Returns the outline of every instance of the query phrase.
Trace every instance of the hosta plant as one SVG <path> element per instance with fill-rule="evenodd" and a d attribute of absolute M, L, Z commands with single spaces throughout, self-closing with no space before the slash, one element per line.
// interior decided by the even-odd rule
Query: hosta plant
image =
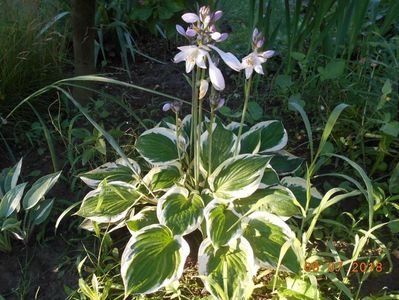
<path fill-rule="evenodd" d="M 262 64 L 273 55 L 273 51 L 259 51 L 265 40 L 256 29 L 253 35 L 253 51 L 240 62 L 233 54 L 222 51 L 215 44 L 227 39 L 227 34 L 216 31 L 215 23 L 222 15 L 221 11 L 211 12 L 208 7 L 202 7 L 197 14 L 191 13 L 183 14 L 182 19 L 189 24 L 187 30 L 178 24 L 177 31 L 188 39 L 190 45 L 179 47 L 180 52 L 175 56 L 175 62 L 185 61 L 186 72 L 192 74 L 192 114 L 181 116 L 182 102 L 165 103 L 163 110 L 175 112 L 175 123 L 162 122 L 138 136 L 135 146 L 143 161 L 140 165 L 132 159 L 123 158 L 81 175 L 81 179 L 93 189 L 85 196 L 77 214 L 85 218 L 85 228 L 90 228 L 90 224 L 105 225 L 112 224 L 117 228 L 126 225 L 132 234 L 121 258 L 121 273 L 126 295 L 149 294 L 173 283 L 181 277 L 186 260 L 190 252 L 198 251 L 199 275 L 208 291 L 217 298 L 236 299 L 247 299 L 254 289 L 253 278 L 260 266 L 279 267 L 289 272 L 299 272 L 303 263 L 299 241 L 286 222 L 290 218 L 301 215 L 300 205 L 293 192 L 286 186 L 296 185 L 296 177 L 281 177 L 293 173 L 303 161 L 283 150 L 287 143 L 287 133 L 281 121 L 273 120 L 258 123 L 244 132 L 243 128 L 254 72 L 263 74 Z M 226 87 L 223 75 L 217 64 L 219 58 L 236 71 L 245 70 L 244 106 L 241 123 L 224 124 L 217 116 L 217 110 L 225 103 L 219 93 Z M 190 249 L 186 236 L 197 230 L 201 232 L 203 241 L 198 249 Z M 283 246 L 286 255 L 279 257 Z M 145 208 L 138 210 L 144 204 Z"/>
<path fill-rule="evenodd" d="M 46 199 L 45 197 L 48 192 L 54 185 L 57 181 L 61 173 L 59 172 L 47 175 L 40 178 L 29 188 L 27 188 L 28 183 L 18 183 L 22 166 L 22 159 L 13 167 L 2 170 L 0 174 L 0 251 L 7 252 L 12 250 L 11 237 L 21 240 L 25 243 L 28 242 L 30 236 L 35 226 L 42 224 L 48 217 L 51 211 L 55 199 Z"/>

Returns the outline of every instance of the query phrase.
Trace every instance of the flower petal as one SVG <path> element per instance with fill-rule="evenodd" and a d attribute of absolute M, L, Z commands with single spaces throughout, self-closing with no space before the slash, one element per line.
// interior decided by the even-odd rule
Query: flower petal
<path fill-rule="evenodd" d="M 181 35 L 186 36 L 186 33 L 183 27 L 182 26 L 177 24 L 176 27 L 176 31 Z"/>
<path fill-rule="evenodd" d="M 190 59 L 187 59 L 186 62 L 186 66 L 185 64 L 186 69 L 186 73 L 187 73 L 191 72 L 195 65 L 195 61 Z"/>
<path fill-rule="evenodd" d="M 187 35 L 189 37 L 193 37 L 197 34 L 195 30 L 191 28 L 188 28 L 185 33 L 185 35 Z"/>
<path fill-rule="evenodd" d="M 199 99 L 205 98 L 204 97 L 206 94 L 208 90 L 209 84 L 207 80 L 202 79 L 200 83 L 199 94 Z"/>
<path fill-rule="evenodd" d="M 252 36 L 252 39 L 254 42 L 257 37 L 259 33 L 258 29 L 256 28 L 254 28 Z"/>
<path fill-rule="evenodd" d="M 221 10 L 219 10 L 215 12 L 213 16 L 213 21 L 215 22 L 217 21 L 222 17 L 223 13 Z"/>
<path fill-rule="evenodd" d="M 183 51 L 181 51 L 175 55 L 174 59 L 174 63 L 178 63 L 185 60 L 187 56 L 187 53 Z"/>
<path fill-rule="evenodd" d="M 247 66 L 249 67 L 245 68 L 245 73 L 246 79 L 249 79 L 251 76 L 253 72 L 253 67 L 251 66 Z"/>
<path fill-rule="evenodd" d="M 220 39 L 219 37 L 219 41 L 218 39 L 217 42 L 221 42 L 226 40 L 228 37 L 228 33 L 222 33 Z"/>
<path fill-rule="evenodd" d="M 171 103 L 166 103 L 165 105 L 164 103 L 162 110 L 165 112 L 171 109 L 171 105 L 172 107 Z"/>
<path fill-rule="evenodd" d="M 226 99 L 223 98 L 219 99 L 216 109 L 218 110 L 219 109 L 225 104 L 225 100 Z"/>
<path fill-rule="evenodd" d="M 198 54 L 196 58 L 196 65 L 201 68 L 204 69 L 206 69 L 207 68 L 205 62 L 205 56 L 201 54 Z"/>
<path fill-rule="evenodd" d="M 271 50 L 268 50 L 262 53 L 263 58 L 267 59 L 273 57 L 275 55 L 275 51 Z"/>
<path fill-rule="evenodd" d="M 236 71 L 240 71 L 242 68 L 242 66 L 240 62 L 232 53 L 228 52 L 227 53 L 221 50 L 215 46 L 209 44 L 208 46 L 217 52 L 221 57 L 226 64 L 232 69 Z"/>
<path fill-rule="evenodd" d="M 186 13 L 182 15 L 182 19 L 187 23 L 193 23 L 198 21 L 199 20 L 199 16 L 193 13 Z"/>
<path fill-rule="evenodd" d="M 217 32 L 215 32 L 211 34 L 211 38 L 216 41 L 218 41 L 221 37 L 221 33 Z"/>
<path fill-rule="evenodd" d="M 263 69 L 261 64 L 257 64 L 259 65 L 255 65 L 254 69 L 256 73 L 257 72 L 258 74 L 262 74 L 262 75 L 264 74 Z"/>
<path fill-rule="evenodd" d="M 225 83 L 224 78 L 219 68 L 217 68 L 215 64 L 212 61 L 209 55 L 208 54 L 209 66 L 209 76 L 211 81 L 214 88 L 219 91 L 224 90 L 225 86 Z"/>

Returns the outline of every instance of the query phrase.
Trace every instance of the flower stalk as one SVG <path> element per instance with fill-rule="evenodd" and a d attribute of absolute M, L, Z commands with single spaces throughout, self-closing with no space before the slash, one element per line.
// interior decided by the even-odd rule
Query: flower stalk
<path fill-rule="evenodd" d="M 242 134 L 242 130 L 244 123 L 247 109 L 248 105 L 249 99 L 252 83 L 252 77 L 249 77 L 249 79 L 246 79 L 244 87 L 244 104 L 241 119 L 238 134 L 235 147 L 235 151 L 234 152 L 236 157 L 239 153 L 239 145 Z"/>

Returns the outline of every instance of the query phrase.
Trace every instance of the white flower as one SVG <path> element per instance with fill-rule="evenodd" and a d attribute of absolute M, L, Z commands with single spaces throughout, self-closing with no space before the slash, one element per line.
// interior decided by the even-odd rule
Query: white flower
<path fill-rule="evenodd" d="M 207 80 L 203 79 L 202 79 L 200 83 L 199 94 L 199 99 L 200 99 L 204 98 L 208 90 L 209 84 Z"/>
<path fill-rule="evenodd" d="M 242 69 L 242 66 L 240 62 L 232 53 L 228 52 L 227 53 L 221 50 L 215 46 L 209 44 L 208 47 L 216 51 L 227 65 L 232 69 L 238 72 Z"/>
<path fill-rule="evenodd" d="M 262 64 L 266 62 L 268 58 L 272 57 L 273 56 L 275 52 L 271 50 L 269 50 L 262 53 L 259 53 L 255 51 L 251 53 L 242 59 L 242 68 L 246 69 L 245 70 L 245 75 L 247 80 L 248 79 L 250 78 L 254 70 L 259 74 L 264 74 L 262 66 Z"/>
<path fill-rule="evenodd" d="M 210 81 L 211 81 L 214 88 L 219 91 L 224 90 L 225 86 L 225 83 L 223 75 L 220 70 L 213 62 L 211 59 L 210 55 L 208 55 L 209 67 L 209 75 Z"/>
<path fill-rule="evenodd" d="M 208 52 L 205 50 L 197 46 L 191 45 L 190 46 L 186 46 L 178 47 L 179 50 L 181 50 L 174 58 L 174 62 L 177 63 L 184 61 L 186 62 L 186 73 L 187 73 L 191 72 L 195 65 L 196 65 L 201 68 L 206 69 L 205 58 Z"/>

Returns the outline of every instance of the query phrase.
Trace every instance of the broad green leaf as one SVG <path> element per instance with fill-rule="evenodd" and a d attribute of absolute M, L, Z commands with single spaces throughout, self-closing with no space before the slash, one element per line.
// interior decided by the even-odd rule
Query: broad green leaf
<path fill-rule="evenodd" d="M 14 211 L 19 211 L 20 207 L 20 202 L 22 198 L 24 190 L 26 186 L 26 183 L 22 183 L 13 188 L 7 192 L 1 200 L 0 205 L 0 219 L 9 217 Z"/>
<path fill-rule="evenodd" d="M 95 169 L 85 173 L 79 175 L 82 181 L 92 188 L 96 188 L 101 181 L 105 179 L 109 182 L 114 181 L 121 181 L 129 183 L 133 183 L 135 180 L 135 174 L 140 174 L 140 168 L 138 164 L 133 160 L 129 159 L 130 163 L 134 168 L 137 173 L 133 172 L 129 166 L 126 166 L 123 160 L 120 159 L 115 162 L 110 162 L 106 163 Z"/>
<path fill-rule="evenodd" d="M 228 200 L 246 197 L 253 193 L 258 187 L 264 173 L 264 170 L 271 158 L 270 156 L 264 156 L 247 154 L 243 154 L 229 159 L 224 162 L 218 167 L 215 170 L 208 179 L 208 182 L 211 190 L 213 191 L 217 198 Z"/>
<path fill-rule="evenodd" d="M 85 197 L 78 212 L 76 214 L 78 215 L 100 223 L 116 222 L 122 219 L 130 208 L 135 205 L 141 196 L 132 185 L 122 182 L 112 182 L 108 183 L 100 184 L 98 188 L 88 193 Z"/>
<path fill-rule="evenodd" d="M 162 165 L 169 164 L 178 160 L 178 153 L 176 139 L 176 135 L 175 131 L 165 128 L 155 128 L 148 130 L 141 134 L 136 143 L 136 147 L 141 156 L 148 162 L 153 165 Z M 180 137 L 181 142 L 184 146 L 184 138 Z"/>
<path fill-rule="evenodd" d="M 335 79 L 341 76 L 343 73 L 345 69 L 345 61 L 343 60 L 339 60 L 337 61 L 333 61 L 328 63 L 325 68 L 319 67 L 318 70 L 320 74 L 320 77 L 322 81 L 331 79 Z"/>
<path fill-rule="evenodd" d="M 227 244 L 231 240 L 235 238 L 241 234 L 241 225 L 239 221 L 239 215 L 233 210 L 227 207 L 229 206 L 223 203 L 216 199 L 209 203 L 206 207 L 204 212 L 206 223 L 207 235 L 210 239 L 214 247 L 218 247 Z"/>
<path fill-rule="evenodd" d="M 206 288 L 216 299 L 224 299 L 218 290 L 221 290 L 229 300 L 241 300 L 248 299 L 251 295 L 254 288 L 253 277 L 257 273 L 257 268 L 254 261 L 253 251 L 248 241 L 242 237 L 231 241 L 227 246 L 214 248 L 210 240 L 206 238 L 202 243 L 199 250 L 199 272 Z M 216 283 L 219 289 L 215 288 Z"/>
<path fill-rule="evenodd" d="M 284 175 L 288 174 L 293 173 L 299 169 L 299 168 L 302 164 L 304 160 L 304 159 L 295 156 L 284 150 L 272 154 L 274 155 L 273 156 L 270 162 L 270 164 L 276 172 L 280 175 Z"/>
<path fill-rule="evenodd" d="M 1 231 L 16 232 L 20 232 L 21 230 L 21 224 L 22 222 L 17 219 L 13 217 L 8 217 L 10 218 L 5 219 L 3 223 L 1 225 Z"/>
<path fill-rule="evenodd" d="M 22 157 L 19 162 L 12 168 L 8 170 L 7 174 L 4 180 L 4 184 L 3 189 L 4 187 L 4 192 L 6 192 L 15 187 L 17 184 L 18 179 L 21 171 L 22 163 Z"/>
<path fill-rule="evenodd" d="M 234 133 L 227 129 L 225 129 L 223 125 L 219 123 L 215 127 L 212 132 L 211 163 L 211 173 L 222 163 L 229 158 L 233 156 L 234 150 L 234 146 L 236 142 L 237 138 Z M 209 169 L 209 146 L 210 140 L 209 135 L 207 130 L 201 136 L 201 166 L 203 174 L 207 174 Z"/>
<path fill-rule="evenodd" d="M 284 90 L 290 87 L 293 83 L 291 76 L 287 75 L 278 75 L 276 79 L 276 83 L 280 88 Z"/>
<path fill-rule="evenodd" d="M 180 187 L 173 187 L 159 199 L 157 207 L 157 215 L 161 225 L 166 225 L 176 235 L 185 235 L 190 233 L 197 229 L 202 221 L 203 215 L 204 204 L 201 198 L 198 194 L 189 194 L 187 189 Z"/>
<path fill-rule="evenodd" d="M 380 131 L 386 134 L 396 138 L 399 134 L 399 122 L 397 121 L 392 121 L 384 124 L 380 129 Z"/>
<path fill-rule="evenodd" d="M 303 207 L 307 206 L 306 205 L 306 180 L 302 178 L 298 177 L 294 177 L 286 176 L 288 177 L 284 177 L 281 181 L 281 184 L 289 189 L 295 196 L 298 201 L 301 205 Z M 311 190 L 310 208 L 314 208 L 318 206 L 322 198 L 322 196 L 319 192 L 315 187 L 312 187 Z"/>
<path fill-rule="evenodd" d="M 28 210 L 34 207 L 47 193 L 55 184 L 60 176 L 61 172 L 56 172 L 58 173 L 55 173 L 44 176 L 37 180 L 27 192 L 24 198 L 22 203 L 25 210 Z"/>
<path fill-rule="evenodd" d="M 320 293 L 317 288 L 310 283 L 299 278 L 286 277 L 285 280 L 286 282 L 284 288 L 278 290 L 278 294 L 281 299 L 302 299 L 307 300 L 320 299 Z"/>
<path fill-rule="evenodd" d="M 239 214 L 244 215 L 250 211 L 263 211 L 271 213 L 276 215 L 280 217 L 288 218 L 297 215 L 301 214 L 299 207 L 295 204 L 296 200 L 294 194 L 288 189 L 281 186 L 277 186 L 264 189 L 260 189 L 255 192 L 247 198 L 238 199 L 234 201 L 234 210 L 238 212 Z"/>
<path fill-rule="evenodd" d="M 263 211 L 261 212 L 256 212 L 248 216 L 247 223 L 243 235 L 253 247 L 254 255 L 257 262 L 260 266 L 268 267 L 269 266 L 276 267 L 279 259 L 280 251 L 284 243 L 288 240 L 295 240 L 295 234 L 285 222 L 280 218 L 272 214 Z M 300 272 L 300 263 L 292 248 L 289 248 L 282 261 L 282 265 L 286 269 L 295 273 Z"/>
<path fill-rule="evenodd" d="M 282 149 L 286 146 L 288 139 L 288 135 L 281 122 L 276 120 L 271 120 L 258 123 L 252 127 L 246 132 L 242 136 L 241 141 L 241 148 L 240 153 L 261 153 L 278 151 Z"/>
<path fill-rule="evenodd" d="M 250 117 L 255 121 L 257 121 L 261 119 L 263 115 L 263 110 L 261 106 L 256 102 L 252 101 L 248 102 L 248 112 Z"/>
<path fill-rule="evenodd" d="M 267 187 L 279 184 L 280 182 L 279 177 L 278 175 L 274 169 L 270 167 L 266 167 L 266 168 L 264 171 L 264 172 L 263 176 L 261 180 L 261 184 L 263 187 Z"/>
<path fill-rule="evenodd" d="M 131 233 L 140 230 L 145 227 L 151 225 L 160 223 L 159 222 L 156 213 L 156 206 L 148 207 L 146 207 L 139 212 L 139 213 L 135 215 L 130 217 L 128 221 L 126 221 L 127 228 L 128 228 Z"/>
<path fill-rule="evenodd" d="M 179 165 L 169 165 L 165 166 L 156 167 L 152 168 L 143 179 L 146 184 L 153 192 L 162 191 L 166 190 L 174 185 L 183 181 L 183 175 Z"/>
<path fill-rule="evenodd" d="M 128 243 L 122 255 L 121 264 L 121 272 L 122 278 L 125 288 L 125 295 L 134 294 L 147 294 L 152 293 L 180 278 L 182 274 L 185 262 L 190 250 L 186 241 L 181 236 L 174 236 L 171 230 L 167 227 L 163 225 L 150 225 L 134 233 Z"/>
<path fill-rule="evenodd" d="M 48 217 L 49 216 L 54 203 L 54 199 L 44 199 L 46 200 L 42 201 L 35 207 L 29 212 L 29 217 L 33 225 L 38 225 L 44 222 Z"/>
<path fill-rule="evenodd" d="M 398 163 L 393 170 L 391 176 L 389 180 L 389 192 L 392 194 L 398 194 L 399 192 L 399 163 Z"/>

